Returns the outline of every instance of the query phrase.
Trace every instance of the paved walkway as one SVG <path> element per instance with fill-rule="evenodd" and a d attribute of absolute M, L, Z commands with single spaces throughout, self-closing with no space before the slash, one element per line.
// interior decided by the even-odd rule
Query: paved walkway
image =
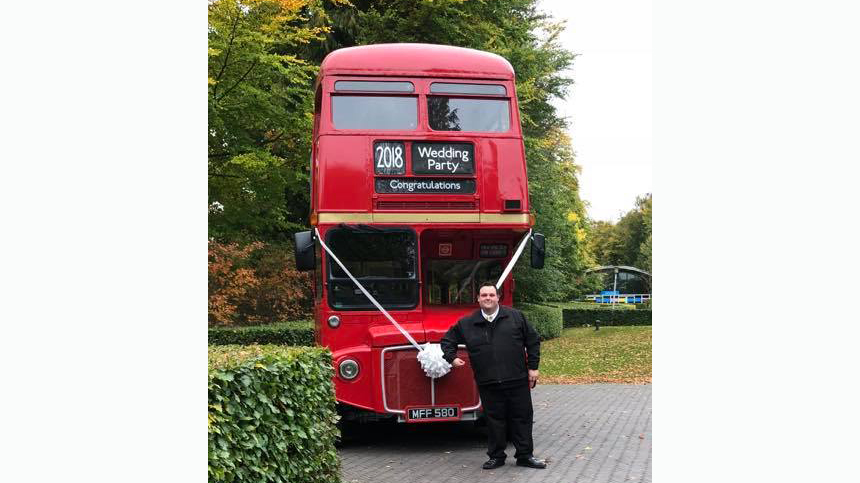
<path fill-rule="evenodd" d="M 471 422 L 436 424 L 381 424 L 367 425 L 349 432 L 351 438 L 340 447 L 342 466 L 342 482 L 347 483 L 404 483 L 409 482 L 446 483 L 482 481 L 593 483 L 651 482 L 651 385 L 592 384 L 588 385 L 540 385 L 532 392 L 535 411 L 534 437 L 536 457 L 547 459 L 548 469 L 538 470 L 514 466 L 513 447 L 509 443 L 507 465 L 487 472 L 479 467 L 486 459 L 486 430 L 474 428 Z"/>

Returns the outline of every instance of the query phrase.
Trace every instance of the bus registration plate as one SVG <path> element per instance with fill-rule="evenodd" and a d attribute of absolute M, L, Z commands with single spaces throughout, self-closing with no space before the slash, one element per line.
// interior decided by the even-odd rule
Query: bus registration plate
<path fill-rule="evenodd" d="M 405 408 L 406 412 L 406 422 L 414 423 L 421 422 L 452 421 L 457 421 L 461 419 L 460 410 L 460 406 L 412 406 Z"/>

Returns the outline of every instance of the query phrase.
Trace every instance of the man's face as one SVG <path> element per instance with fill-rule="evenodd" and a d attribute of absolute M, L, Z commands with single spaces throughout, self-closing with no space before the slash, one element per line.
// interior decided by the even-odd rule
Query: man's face
<path fill-rule="evenodd" d="M 478 299 L 478 302 L 484 312 L 491 313 L 495 311 L 498 306 L 498 295 L 495 287 L 489 286 L 485 286 L 480 288 Z"/>

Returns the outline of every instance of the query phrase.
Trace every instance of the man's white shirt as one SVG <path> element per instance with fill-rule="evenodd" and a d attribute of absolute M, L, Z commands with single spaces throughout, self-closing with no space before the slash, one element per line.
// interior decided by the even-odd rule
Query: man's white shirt
<path fill-rule="evenodd" d="M 481 312 L 483 316 L 488 322 L 492 323 L 494 319 L 495 319 L 499 312 L 499 306 L 497 306 L 496 310 L 491 314 L 487 314 L 483 312 L 483 309 Z"/>

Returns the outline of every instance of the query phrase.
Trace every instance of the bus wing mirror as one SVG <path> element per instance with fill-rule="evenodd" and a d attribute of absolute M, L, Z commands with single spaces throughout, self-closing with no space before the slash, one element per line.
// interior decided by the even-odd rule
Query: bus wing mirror
<path fill-rule="evenodd" d="M 294 244 L 296 267 L 299 271 L 304 271 L 313 270 L 316 265 L 314 239 L 311 231 L 303 231 L 294 234 Z"/>
<path fill-rule="evenodd" d="M 540 269 L 544 268 L 545 252 L 545 235 L 538 233 L 533 234 L 531 246 L 531 268 Z"/>

